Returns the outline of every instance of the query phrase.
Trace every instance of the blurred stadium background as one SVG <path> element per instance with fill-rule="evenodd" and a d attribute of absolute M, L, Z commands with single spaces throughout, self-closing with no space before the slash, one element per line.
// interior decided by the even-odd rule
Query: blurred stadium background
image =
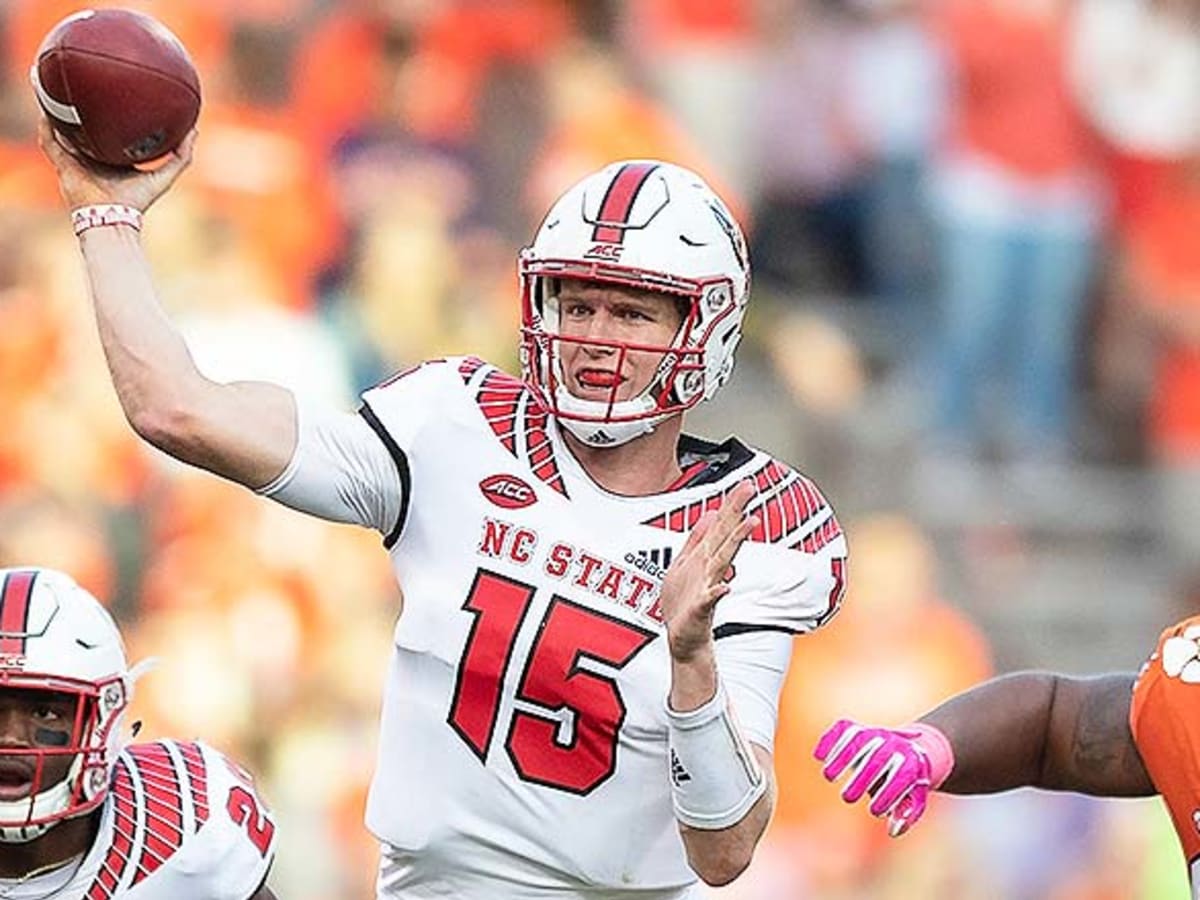
<path fill-rule="evenodd" d="M 550 199 L 575 178 L 614 157 L 662 156 L 702 170 L 748 224 L 757 280 L 737 377 L 719 401 L 693 415 L 692 430 L 718 437 L 735 430 L 807 471 L 836 503 L 853 549 L 845 611 L 823 633 L 798 641 L 777 750 L 781 795 L 777 817 L 750 873 L 716 898 L 1045 898 L 1083 900 L 1186 897 L 1182 859 L 1157 801 L 1105 802 L 1030 793 L 937 803 L 920 828 L 899 843 L 823 783 L 808 753 L 817 733 L 837 714 L 897 723 L 990 673 L 1034 666 L 1088 672 L 1138 667 L 1160 629 L 1200 601 L 1200 97 L 1200 2 L 1180 0 L 124 0 L 163 19 L 193 51 L 206 89 L 196 164 L 150 218 L 146 238 L 163 296 L 210 375 L 272 378 L 325 401 L 352 407 L 357 392 L 392 370 L 428 356 L 469 351 L 515 368 L 515 255 Z M 360 822 L 396 594 L 374 535 L 318 523 L 177 465 L 139 444 L 123 421 L 104 370 L 73 243 L 49 167 L 33 147 L 34 105 L 25 74 L 41 36 L 61 16 L 88 5 L 70 0 L 0 0 L 0 408 L 0 563 L 60 565 L 112 604 L 137 655 L 163 657 L 136 701 L 148 735 L 202 735 L 255 769 L 285 828 L 274 883 L 289 900 L 371 897 L 375 851 Z"/>

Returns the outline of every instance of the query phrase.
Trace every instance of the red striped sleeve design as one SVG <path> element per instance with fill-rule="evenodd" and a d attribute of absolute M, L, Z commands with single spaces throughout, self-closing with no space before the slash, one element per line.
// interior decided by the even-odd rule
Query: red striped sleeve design
<path fill-rule="evenodd" d="M 209 816 L 207 777 L 207 769 L 200 746 L 194 742 L 178 742 L 176 745 L 184 761 L 186 775 L 192 798 L 197 831 L 205 824 Z"/>
<path fill-rule="evenodd" d="M 86 895 L 86 900 L 109 900 L 114 896 L 121 878 L 131 859 L 136 828 L 136 791 L 126 762 L 122 759 L 116 766 L 107 803 L 112 805 L 114 814 L 110 845 L 100 869 Z"/>
<path fill-rule="evenodd" d="M 753 541 L 773 544 L 794 541 L 789 548 L 813 553 L 817 551 L 842 534 L 842 530 L 824 497 L 810 480 L 775 460 L 770 460 L 749 476 L 758 494 L 747 507 L 747 513 L 758 517 L 759 523 L 748 538 Z M 681 533 L 691 530 L 704 512 L 720 508 L 729 489 L 722 488 L 700 501 L 694 501 L 646 520 L 641 524 Z M 813 523 L 825 512 L 828 517 L 814 527 Z"/>
<path fill-rule="evenodd" d="M 160 743 L 138 745 L 135 757 L 142 782 L 147 827 L 133 885 L 151 874 L 182 846 L 184 834 L 182 787 L 176 765 L 166 747 Z"/>

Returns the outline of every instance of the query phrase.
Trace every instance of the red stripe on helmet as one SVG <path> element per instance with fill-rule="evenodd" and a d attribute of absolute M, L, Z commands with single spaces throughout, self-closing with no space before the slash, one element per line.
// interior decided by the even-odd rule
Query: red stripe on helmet
<path fill-rule="evenodd" d="M 610 184 L 600 208 L 593 234 L 593 241 L 605 243 L 622 243 L 626 228 L 622 227 L 626 224 L 637 195 L 650 174 L 658 167 L 655 163 L 642 162 L 625 164 L 619 171 Z"/>
<path fill-rule="evenodd" d="M 0 654 L 20 654 L 24 652 L 26 631 L 32 591 L 38 573 L 34 571 L 16 571 L 6 575 L 0 599 Z"/>

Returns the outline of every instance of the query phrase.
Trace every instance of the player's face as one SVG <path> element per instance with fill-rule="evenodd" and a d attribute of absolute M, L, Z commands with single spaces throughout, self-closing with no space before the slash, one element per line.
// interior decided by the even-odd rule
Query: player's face
<path fill-rule="evenodd" d="M 79 699 L 72 695 L 50 691 L 10 688 L 0 688 L 0 801 L 14 801 L 27 798 L 33 790 L 41 791 L 61 781 L 67 774 L 74 756 L 68 753 L 44 754 L 41 773 L 38 779 L 38 754 L 19 752 L 31 748 L 52 750 L 65 748 L 73 744 Z"/>
<path fill-rule="evenodd" d="M 623 354 L 615 344 L 643 345 L 664 348 L 671 344 L 682 323 L 682 316 L 675 299 L 666 294 L 617 286 L 567 280 L 562 283 L 558 296 L 561 336 L 570 339 L 561 342 L 561 368 L 568 390 L 579 398 L 604 402 L 628 400 L 636 396 L 649 385 L 664 355 L 662 351 L 630 350 Z"/>

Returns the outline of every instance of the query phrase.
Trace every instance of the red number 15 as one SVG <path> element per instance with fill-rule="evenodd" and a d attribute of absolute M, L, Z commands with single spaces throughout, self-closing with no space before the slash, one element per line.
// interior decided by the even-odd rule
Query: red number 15
<path fill-rule="evenodd" d="M 582 658 L 619 670 L 655 637 L 654 633 L 584 607 L 555 594 L 538 628 L 536 638 L 525 660 L 513 660 L 514 644 L 535 592 L 535 588 L 489 571 L 479 570 L 463 608 L 475 616 L 460 665 L 448 722 L 483 762 L 495 732 L 505 674 L 514 664 L 522 667 L 516 699 L 504 746 L 517 772 L 525 780 L 586 796 L 614 773 L 617 738 L 627 710 L 613 677 L 580 667 Z"/>

